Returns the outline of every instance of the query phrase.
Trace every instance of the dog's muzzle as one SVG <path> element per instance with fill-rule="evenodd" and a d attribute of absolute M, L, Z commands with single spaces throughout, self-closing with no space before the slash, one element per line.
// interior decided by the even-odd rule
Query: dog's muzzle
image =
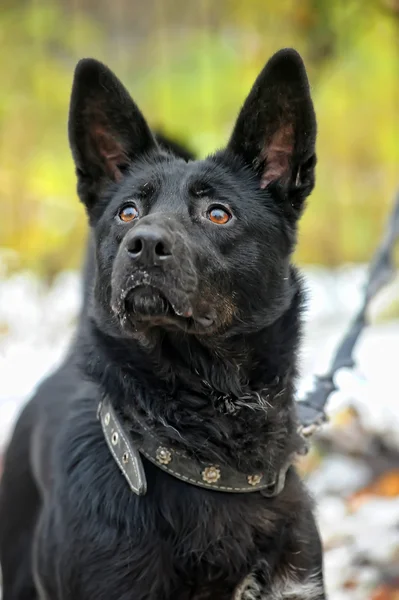
<path fill-rule="evenodd" d="M 166 219 L 162 224 L 149 217 L 142 220 L 127 233 L 121 245 L 115 260 L 112 277 L 112 293 L 111 302 L 114 313 L 120 317 L 127 314 L 138 320 L 165 319 L 170 321 L 174 318 L 187 319 L 193 316 L 193 307 L 198 291 L 198 280 L 194 264 L 193 253 L 180 224 L 171 219 Z"/>

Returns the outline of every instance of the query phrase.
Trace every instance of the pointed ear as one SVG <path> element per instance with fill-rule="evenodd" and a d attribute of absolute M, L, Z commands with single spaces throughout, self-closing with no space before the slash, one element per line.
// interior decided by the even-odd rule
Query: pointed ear
<path fill-rule="evenodd" d="M 314 186 L 316 122 L 306 71 L 301 57 L 295 50 L 287 49 L 278 52 L 271 58 L 258 77 L 240 112 L 228 145 L 229 149 L 239 156 L 259 175 L 259 187 L 264 190 L 271 184 L 278 184 L 294 209 L 300 209 L 304 200 Z"/>
<path fill-rule="evenodd" d="M 125 88 L 114 74 L 103 64 L 93 59 L 83 59 L 78 64 L 75 70 L 71 97 L 68 128 L 70 145 L 75 163 L 78 179 L 78 192 L 83 202 L 90 208 L 106 180 L 118 182 L 129 165 L 134 159 L 156 147 L 154 138 L 143 116 Z"/>

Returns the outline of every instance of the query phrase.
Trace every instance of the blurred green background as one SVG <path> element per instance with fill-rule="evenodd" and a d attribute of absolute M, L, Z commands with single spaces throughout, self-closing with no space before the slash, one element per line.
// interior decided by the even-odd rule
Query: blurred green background
<path fill-rule="evenodd" d="M 75 62 L 83 56 L 93 56 L 106 62 L 124 82 L 151 123 L 189 145 L 202 156 L 223 145 L 229 135 L 235 116 L 256 75 L 274 50 L 290 45 L 302 52 L 308 68 L 319 124 L 317 185 L 302 223 L 301 240 L 297 253 L 298 262 L 333 266 L 343 262 L 368 260 L 379 238 L 399 177 L 399 0 L 216 0 L 57 0 L 49 3 L 41 0 L 2 0 L 0 11 L 0 210 L 0 254 L 8 270 L 31 268 L 50 279 L 62 269 L 78 266 L 84 245 L 86 222 L 84 212 L 76 197 L 74 171 L 67 141 L 66 126 L 70 90 Z"/>

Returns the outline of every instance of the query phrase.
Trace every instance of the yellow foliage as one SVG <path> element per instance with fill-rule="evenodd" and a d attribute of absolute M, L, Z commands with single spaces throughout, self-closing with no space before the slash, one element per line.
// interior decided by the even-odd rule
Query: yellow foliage
<path fill-rule="evenodd" d="M 0 248 L 4 248 L 13 268 L 30 267 L 50 277 L 60 269 L 78 265 L 86 230 L 84 211 L 76 199 L 74 172 L 67 141 L 66 128 L 69 96 L 74 66 L 79 57 L 91 55 L 105 61 L 121 77 L 152 123 L 191 145 L 202 156 L 224 145 L 239 107 L 267 58 L 280 47 L 293 46 L 303 53 L 308 66 L 319 123 L 317 184 L 301 226 L 301 239 L 297 255 L 298 261 L 333 265 L 345 261 L 367 261 L 379 237 L 396 187 L 399 183 L 399 96 L 398 17 L 388 13 L 378 1 L 281 0 L 265 9 L 260 0 L 222 0 L 215 4 L 206 0 L 188 5 L 175 0 L 159 1 L 147 17 L 153 24 L 145 35 L 127 36 L 122 22 L 130 4 L 114 1 L 119 7 L 119 38 L 101 17 L 78 9 L 67 11 L 58 2 L 22 4 L 14 3 L 0 12 L 0 69 L 3 77 L 0 92 Z M 138 10 L 140 2 L 131 3 Z"/>

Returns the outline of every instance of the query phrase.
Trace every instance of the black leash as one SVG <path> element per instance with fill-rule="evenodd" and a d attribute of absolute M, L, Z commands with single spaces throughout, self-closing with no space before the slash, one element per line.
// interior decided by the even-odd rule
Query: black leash
<path fill-rule="evenodd" d="M 392 212 L 388 221 L 383 238 L 370 264 L 368 279 L 365 286 L 362 306 L 353 319 L 347 331 L 334 354 L 329 371 L 321 376 L 316 376 L 314 388 L 306 394 L 305 398 L 297 402 L 298 419 L 301 426 L 301 432 L 306 437 L 311 435 L 328 419 L 325 411 L 326 405 L 331 393 L 337 390 L 334 380 L 335 375 L 341 368 L 352 368 L 356 365 L 352 354 L 356 344 L 364 328 L 368 325 L 367 310 L 371 302 L 383 287 L 387 285 L 393 278 L 396 272 L 393 255 L 395 245 L 399 237 L 399 191 L 398 191 Z"/>

